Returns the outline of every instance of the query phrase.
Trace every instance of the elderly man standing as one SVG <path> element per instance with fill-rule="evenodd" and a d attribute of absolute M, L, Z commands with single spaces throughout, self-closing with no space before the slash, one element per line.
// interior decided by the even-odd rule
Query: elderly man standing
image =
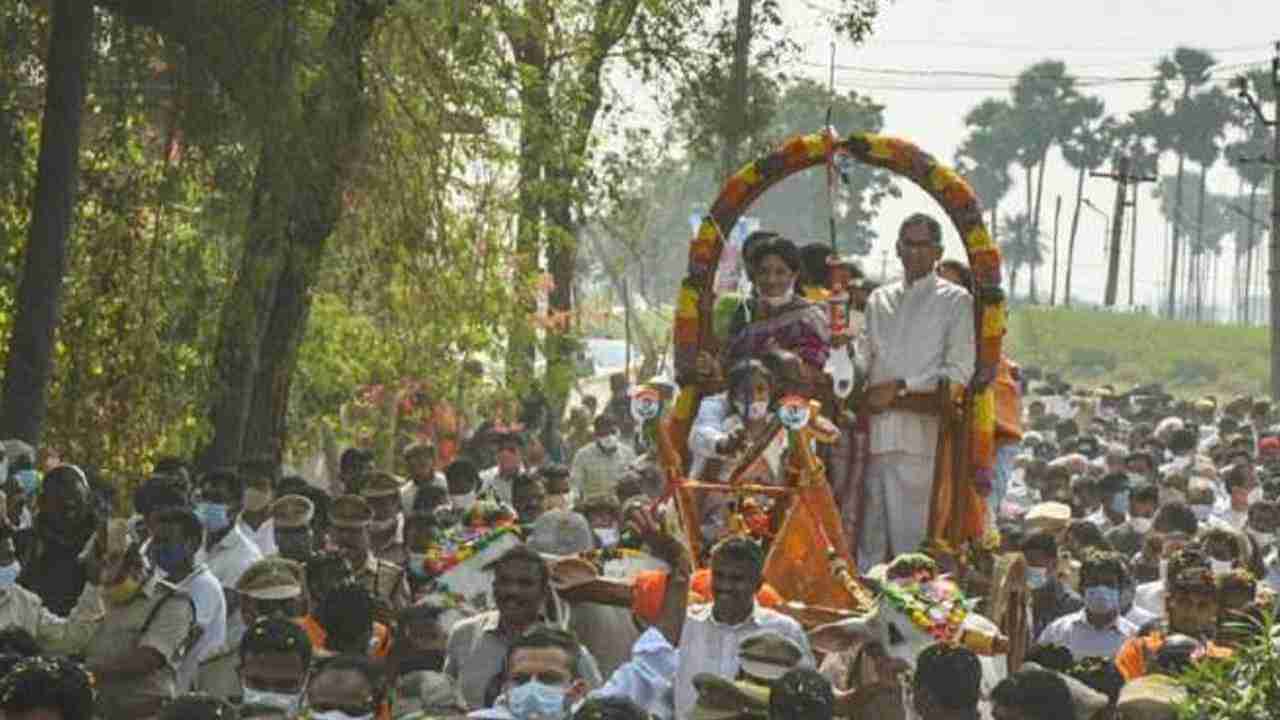
<path fill-rule="evenodd" d="M 909 394 L 934 392 L 941 382 L 968 384 L 975 365 L 975 334 L 972 298 L 966 290 L 939 277 L 933 270 L 943 251 L 942 232 L 938 221 L 922 213 L 909 216 L 900 228 L 896 251 L 903 265 L 903 279 L 875 290 L 868 301 L 866 317 L 870 360 L 869 386 L 866 391 L 866 405 L 870 413 L 870 454 L 866 478 L 866 503 L 857 557 L 862 570 L 901 553 L 915 551 L 925 538 L 940 427 L 939 417 L 909 410 L 898 403 Z"/>

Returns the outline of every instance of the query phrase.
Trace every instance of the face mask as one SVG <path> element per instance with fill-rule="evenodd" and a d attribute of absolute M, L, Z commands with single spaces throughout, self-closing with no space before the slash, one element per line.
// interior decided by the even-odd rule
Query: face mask
<path fill-rule="evenodd" d="M 1084 589 L 1084 604 L 1087 610 L 1098 615 L 1104 615 L 1118 612 L 1120 602 L 1120 594 L 1117 588 L 1105 586 L 1095 586 Z"/>
<path fill-rule="evenodd" d="M 1036 590 L 1043 588 L 1048 582 L 1048 573 L 1047 569 L 1038 567 L 1029 567 L 1026 568 L 1026 579 L 1029 589 Z"/>
<path fill-rule="evenodd" d="M 597 444 L 602 451 L 611 452 L 615 450 L 617 446 L 617 437 L 614 435 L 608 435 L 603 437 L 597 438 Z"/>
<path fill-rule="evenodd" d="M 533 718 L 558 719 L 564 716 L 566 691 L 564 687 L 544 684 L 534 679 L 511 689 L 508 696 L 508 707 L 518 720 L 526 720 Z"/>
<path fill-rule="evenodd" d="M 189 554 L 186 547 L 179 543 L 154 544 L 152 552 L 155 564 L 168 575 L 172 575 L 185 566 L 189 558 Z"/>
<path fill-rule="evenodd" d="M 1231 571 L 1233 566 L 1233 562 L 1229 560 L 1210 559 L 1210 565 L 1212 570 L 1215 575 L 1225 574 Z"/>
<path fill-rule="evenodd" d="M 35 494 L 38 487 L 38 473 L 33 469 L 26 469 L 15 472 L 15 478 L 26 495 L 31 496 Z"/>
<path fill-rule="evenodd" d="M 1251 505 L 1258 503 L 1264 499 L 1263 493 L 1260 487 L 1252 489 L 1249 494 L 1247 500 L 1248 504 Z"/>
<path fill-rule="evenodd" d="M 1110 509 L 1115 513 L 1119 515 L 1128 515 L 1130 504 L 1130 498 L 1128 492 L 1123 492 L 1112 496 L 1110 504 Z"/>
<path fill-rule="evenodd" d="M 408 553 L 408 570 L 416 578 L 424 579 L 428 577 L 428 573 L 425 567 L 426 553 Z"/>
<path fill-rule="evenodd" d="M 604 547 L 612 547 L 618 543 L 619 535 L 619 531 L 615 528 L 601 528 L 594 531 Z"/>
<path fill-rule="evenodd" d="M 1150 532 L 1153 523 L 1153 519 L 1149 517 L 1131 517 L 1130 522 L 1132 529 L 1139 534 L 1144 535 Z"/>
<path fill-rule="evenodd" d="M 768 413 L 768 403 L 765 401 L 754 401 L 748 406 L 747 417 L 752 420 L 757 420 L 765 417 Z"/>
<path fill-rule="evenodd" d="M 393 529 L 396 525 L 398 520 L 397 516 L 394 515 L 389 518 L 381 519 L 376 519 L 370 522 L 369 528 L 375 532 L 386 532 Z"/>
<path fill-rule="evenodd" d="M 469 510 L 475 502 L 477 494 L 473 491 L 468 493 L 458 494 L 450 494 L 450 503 L 455 507 L 462 510 Z"/>
<path fill-rule="evenodd" d="M 300 700 L 300 694 L 291 694 L 265 691 L 243 686 L 243 705 L 259 704 L 283 710 L 290 714 L 297 708 Z"/>
<path fill-rule="evenodd" d="M 1202 522 L 1206 521 L 1209 517 L 1212 510 L 1212 506 L 1205 504 L 1194 504 L 1190 506 L 1197 519 Z"/>
<path fill-rule="evenodd" d="M 760 296 L 760 300 L 766 305 L 772 308 L 777 308 L 785 305 L 791 302 L 794 297 L 794 287 L 788 289 L 782 294 L 775 297 Z"/>
<path fill-rule="evenodd" d="M 108 603 L 117 606 L 123 605 L 129 602 L 137 596 L 142 591 L 142 584 L 136 579 L 132 577 L 128 577 L 118 583 L 108 587 L 103 590 L 104 596 Z"/>
<path fill-rule="evenodd" d="M 373 714 L 369 713 L 358 715 L 350 715 L 340 710 L 333 710 L 321 712 L 310 712 L 309 715 L 312 720 L 372 720 Z"/>
<path fill-rule="evenodd" d="M 273 499 L 273 493 L 270 491 L 265 491 L 254 488 L 245 489 L 243 501 L 245 509 L 253 512 L 257 512 L 263 510 L 270 504 Z"/>
<path fill-rule="evenodd" d="M 21 563 L 15 561 L 6 566 L 0 567 L 0 588 L 8 588 L 13 586 L 21 572 Z"/>
<path fill-rule="evenodd" d="M 229 527 L 228 508 L 227 504 L 204 502 L 200 502 L 195 505 L 194 512 L 207 532 L 216 533 Z"/>

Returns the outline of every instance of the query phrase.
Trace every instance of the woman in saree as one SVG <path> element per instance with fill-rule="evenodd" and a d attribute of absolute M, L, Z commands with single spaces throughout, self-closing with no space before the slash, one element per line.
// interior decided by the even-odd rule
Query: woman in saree
<path fill-rule="evenodd" d="M 746 259 L 754 289 L 752 297 L 744 301 L 732 318 L 722 356 L 730 361 L 774 355 L 786 364 L 792 381 L 802 383 L 810 397 L 817 396 L 822 386 L 823 370 L 831 349 L 831 335 L 827 314 L 822 307 L 801 297 L 795 289 L 802 266 L 801 252 L 792 241 L 778 235 L 765 235 L 754 242 L 747 243 Z"/>

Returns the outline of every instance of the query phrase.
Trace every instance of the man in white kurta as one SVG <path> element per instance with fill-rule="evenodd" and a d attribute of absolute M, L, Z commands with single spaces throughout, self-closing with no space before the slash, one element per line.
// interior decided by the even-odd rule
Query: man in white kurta
<path fill-rule="evenodd" d="M 866 315 L 870 365 L 867 398 L 872 414 L 870 422 L 870 455 L 866 474 L 865 509 L 859 541 L 858 564 L 863 571 L 900 553 L 916 551 L 926 535 L 939 429 L 938 417 L 886 408 L 901 394 L 933 392 L 942 380 L 967 385 L 974 371 L 976 348 L 972 298 L 966 290 L 937 276 L 933 269 L 942 252 L 941 229 L 936 220 L 919 213 L 907 219 L 901 227 L 897 247 L 904 269 L 903 279 L 875 290 L 868 300 Z"/>

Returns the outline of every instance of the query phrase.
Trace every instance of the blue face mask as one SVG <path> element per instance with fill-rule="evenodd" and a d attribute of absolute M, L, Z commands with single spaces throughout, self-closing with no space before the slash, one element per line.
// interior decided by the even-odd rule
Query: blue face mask
<path fill-rule="evenodd" d="M 535 679 L 510 689 L 508 697 L 508 706 L 512 714 L 519 720 L 525 720 L 536 717 L 549 720 L 563 718 L 565 714 L 566 687 L 543 684 Z"/>
<path fill-rule="evenodd" d="M 168 575 L 172 575 L 185 566 L 189 558 L 188 548 L 179 543 L 155 544 L 152 551 L 155 564 Z"/>
<path fill-rule="evenodd" d="M 1112 496 L 1110 504 L 1111 511 L 1119 515 L 1127 515 L 1130 508 L 1130 497 L 1128 492 L 1122 492 Z"/>
<path fill-rule="evenodd" d="M 33 469 L 26 469 L 15 472 L 15 479 L 23 490 L 28 496 L 34 495 L 38 489 L 39 483 L 38 473 Z"/>
<path fill-rule="evenodd" d="M 1117 588 L 1106 586 L 1093 586 L 1085 589 L 1084 594 L 1084 604 L 1087 610 L 1098 615 L 1104 615 L 1118 612 L 1120 604 L 1120 592 Z"/>
<path fill-rule="evenodd" d="M 200 502 L 195 505 L 194 512 L 206 531 L 215 533 L 225 529 L 229 524 L 227 504 L 204 502 Z"/>
<path fill-rule="evenodd" d="M 0 588 L 8 588 L 13 586 L 21 572 L 22 567 L 20 562 L 14 561 L 8 565 L 0 567 Z"/>

